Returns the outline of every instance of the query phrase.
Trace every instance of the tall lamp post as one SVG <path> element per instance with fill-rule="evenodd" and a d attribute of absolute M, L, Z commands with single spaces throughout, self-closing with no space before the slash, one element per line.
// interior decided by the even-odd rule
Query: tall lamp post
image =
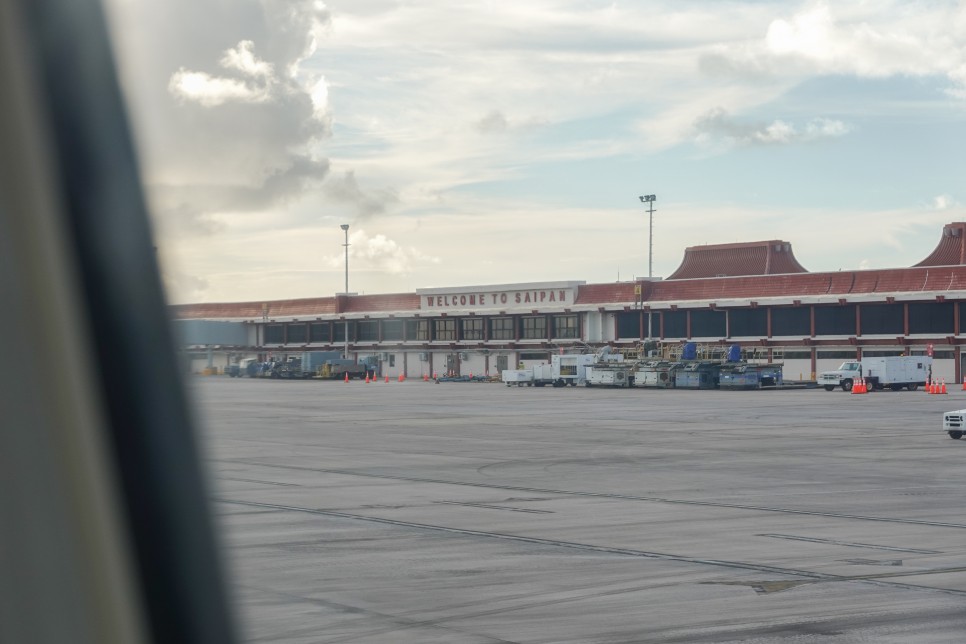
<path fill-rule="evenodd" d="M 648 279 L 651 280 L 653 276 L 652 267 L 653 231 L 653 213 L 654 211 L 653 204 L 656 200 L 656 195 L 651 194 L 639 196 L 640 202 L 648 204 L 649 222 L 648 257 Z M 652 334 L 652 321 L 650 307 L 648 307 L 647 338 L 650 339 Z"/>
<path fill-rule="evenodd" d="M 641 202 L 648 204 L 649 222 L 649 236 L 648 259 L 648 279 L 652 278 L 652 267 L 653 215 L 653 204 L 656 200 L 656 195 L 644 195 L 639 197 Z"/>
<path fill-rule="evenodd" d="M 344 231 L 345 237 L 345 241 L 343 245 L 345 249 L 345 295 L 347 299 L 349 292 L 348 271 L 348 250 L 349 246 L 348 237 L 349 224 L 343 224 L 339 227 Z M 348 360 L 349 332 L 349 322 L 347 317 L 345 321 L 344 342 L 344 349 L 343 358 Z"/>

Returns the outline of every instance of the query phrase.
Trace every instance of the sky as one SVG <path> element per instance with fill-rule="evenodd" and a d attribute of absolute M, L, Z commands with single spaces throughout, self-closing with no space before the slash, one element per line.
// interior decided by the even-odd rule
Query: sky
<path fill-rule="evenodd" d="M 345 291 L 345 236 L 339 225 L 349 224 L 349 291 L 365 294 L 411 292 L 418 288 L 572 280 L 601 283 L 648 276 L 649 215 L 639 196 L 654 194 L 652 275 L 663 278 L 677 269 L 688 246 L 776 239 L 790 241 L 798 261 L 811 272 L 904 267 L 923 260 L 937 244 L 944 223 L 966 220 L 966 3 L 949 1 L 642 0 L 638 2 L 446 0 L 105 0 L 169 300 L 173 303 L 247 301 L 326 296 Z"/>

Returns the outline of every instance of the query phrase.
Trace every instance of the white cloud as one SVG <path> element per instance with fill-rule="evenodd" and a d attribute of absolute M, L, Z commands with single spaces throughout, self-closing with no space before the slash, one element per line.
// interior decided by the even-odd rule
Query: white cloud
<path fill-rule="evenodd" d="M 791 16 L 772 19 L 762 38 L 717 46 L 708 56 L 719 71 L 729 70 L 733 73 L 804 78 L 816 75 L 846 74 L 870 78 L 897 76 L 946 76 L 954 85 L 952 91 L 962 92 L 966 78 L 962 75 L 966 58 L 966 9 L 959 3 L 936 3 L 916 6 L 896 1 L 876 3 L 811 1 Z"/>
<path fill-rule="evenodd" d="M 193 72 L 182 68 L 173 74 L 169 82 L 169 90 L 176 96 L 182 99 L 197 102 L 205 107 L 215 107 L 231 101 L 254 103 L 261 103 L 269 100 L 271 96 L 266 86 L 255 86 L 242 80 L 212 76 L 204 72 Z"/>
<path fill-rule="evenodd" d="M 330 177 L 323 186 L 323 191 L 327 197 L 333 201 L 352 205 L 357 219 L 364 219 L 375 215 L 384 213 L 389 205 L 398 202 L 398 196 L 390 189 L 374 189 L 367 192 L 362 190 L 357 182 L 354 170 L 348 170 L 340 177 Z"/>
<path fill-rule="evenodd" d="M 426 254 L 414 247 L 405 247 L 381 233 L 370 237 L 365 230 L 358 230 L 349 234 L 349 255 L 352 271 L 383 271 L 390 274 L 408 274 L 418 266 L 423 267 L 440 264 L 440 258 Z M 332 268 L 344 267 L 345 256 L 336 254 L 327 258 L 327 264 Z"/>
<path fill-rule="evenodd" d="M 330 167 L 317 146 L 331 131 L 326 82 L 320 74 L 299 71 L 299 65 L 315 48 L 317 34 L 322 32 L 329 17 L 325 6 L 313 0 L 240 0 L 229 5 L 202 0 L 172 0 L 162 3 L 114 1 L 109 7 L 122 54 L 118 59 L 122 82 L 130 103 L 142 153 L 142 169 L 161 244 L 178 243 L 194 235 L 229 236 L 241 219 L 261 210 L 273 213 L 274 226 L 292 225 L 287 209 L 318 188 Z"/>
<path fill-rule="evenodd" d="M 270 79 L 274 76 L 274 68 L 270 63 L 258 59 L 254 53 L 254 43 L 250 40 L 240 41 L 236 47 L 228 49 L 220 61 L 221 66 L 226 69 L 239 71 L 246 76 Z"/>
<path fill-rule="evenodd" d="M 816 118 L 806 123 L 803 127 L 781 120 L 776 120 L 768 124 L 743 122 L 731 117 L 725 109 L 718 107 L 701 116 L 694 124 L 696 142 L 705 146 L 724 148 L 735 146 L 760 145 L 778 145 L 812 141 L 825 138 L 843 137 L 849 130 L 849 126 L 841 121 L 823 118 Z"/>
<path fill-rule="evenodd" d="M 933 206 L 935 210 L 944 211 L 959 205 L 954 198 L 947 194 L 939 195 L 933 198 Z"/>

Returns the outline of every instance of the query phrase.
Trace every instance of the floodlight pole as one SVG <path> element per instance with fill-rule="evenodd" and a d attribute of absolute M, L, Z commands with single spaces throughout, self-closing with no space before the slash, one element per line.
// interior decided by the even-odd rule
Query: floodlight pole
<path fill-rule="evenodd" d="M 639 197 L 641 202 L 648 204 L 649 222 L 648 253 L 648 279 L 651 280 L 653 276 L 652 263 L 653 239 L 653 213 L 654 211 L 653 204 L 656 200 L 656 195 L 652 194 L 650 195 L 643 195 Z M 651 312 L 649 307 L 648 316 L 647 340 L 651 338 Z"/>
<path fill-rule="evenodd" d="M 344 231 L 345 237 L 345 242 L 343 245 L 345 249 L 345 291 L 344 291 L 347 301 L 349 295 L 348 268 L 348 250 L 349 246 L 348 237 L 349 224 L 343 224 L 339 227 Z M 348 360 L 349 332 L 349 322 L 347 317 L 345 320 L 344 349 L 343 358 Z"/>
<path fill-rule="evenodd" d="M 644 195 L 639 197 L 640 201 L 648 204 L 649 222 L 649 235 L 648 258 L 648 276 L 649 280 L 653 276 L 652 269 L 653 230 L 653 204 L 656 200 L 656 195 Z"/>

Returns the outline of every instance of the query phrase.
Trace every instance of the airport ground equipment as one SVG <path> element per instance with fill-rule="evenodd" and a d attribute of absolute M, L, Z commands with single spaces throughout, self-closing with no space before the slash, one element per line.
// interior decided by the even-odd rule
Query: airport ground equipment
<path fill-rule="evenodd" d="M 777 388 L 783 386 L 783 365 L 779 363 L 746 363 L 729 363 L 721 366 L 719 377 L 719 389 L 744 389 Z"/>
<path fill-rule="evenodd" d="M 522 382 L 529 385 L 562 387 L 568 385 L 574 386 L 586 383 L 586 375 L 588 367 L 596 362 L 601 352 L 595 354 L 563 354 L 553 355 L 549 364 L 545 363 L 537 365 L 524 369 L 506 370 L 502 371 L 502 380 L 508 384 Z"/>
<path fill-rule="evenodd" d="M 843 362 L 838 369 L 821 373 L 817 383 L 828 391 L 832 391 L 838 387 L 845 391 L 851 391 L 854 381 L 858 378 L 865 378 L 870 389 L 881 390 L 887 387 L 895 391 L 905 388 L 911 391 L 926 383 L 932 369 L 932 358 L 928 356 L 891 356 L 887 357 L 865 357 L 861 361 L 851 360 Z"/>
<path fill-rule="evenodd" d="M 533 385 L 540 387 L 548 385 L 553 385 L 555 381 L 552 364 L 541 364 L 531 367 Z"/>
<path fill-rule="evenodd" d="M 301 362 L 303 370 L 310 373 L 314 376 L 318 375 L 319 369 L 324 365 L 326 361 L 341 359 L 341 353 L 337 351 L 307 351 L 301 353 Z"/>
<path fill-rule="evenodd" d="M 575 386 L 586 383 L 586 369 L 595 362 L 595 354 L 584 353 L 586 354 L 559 354 L 551 357 L 552 375 L 554 386 L 563 386 L 568 385 Z"/>
<path fill-rule="evenodd" d="M 524 385 L 531 386 L 533 385 L 533 369 L 516 369 L 514 370 L 502 370 L 502 380 L 507 386 L 511 386 L 515 385 L 519 387 Z"/>
<path fill-rule="evenodd" d="M 718 389 L 722 363 L 709 361 L 696 361 L 687 363 L 682 368 L 675 371 L 675 387 L 682 389 Z"/>
<path fill-rule="evenodd" d="M 655 360 L 646 362 L 638 365 L 637 370 L 634 374 L 634 382 L 633 386 L 647 388 L 673 388 L 675 384 L 674 372 L 683 367 L 683 363 L 664 360 Z"/>
<path fill-rule="evenodd" d="M 966 409 L 945 412 L 943 418 L 943 428 L 952 439 L 961 439 L 966 431 Z"/>
<path fill-rule="evenodd" d="M 318 368 L 317 373 L 318 377 L 325 379 L 342 380 L 348 375 L 348 379 L 363 379 L 367 374 L 367 365 L 357 363 L 350 359 L 345 359 L 337 358 L 324 361 L 322 366 Z"/>
<path fill-rule="evenodd" d="M 610 363 L 597 363 L 586 368 L 586 379 L 585 386 L 590 387 L 612 387 L 623 388 L 633 386 L 636 367 L 635 363 L 612 362 Z"/>

